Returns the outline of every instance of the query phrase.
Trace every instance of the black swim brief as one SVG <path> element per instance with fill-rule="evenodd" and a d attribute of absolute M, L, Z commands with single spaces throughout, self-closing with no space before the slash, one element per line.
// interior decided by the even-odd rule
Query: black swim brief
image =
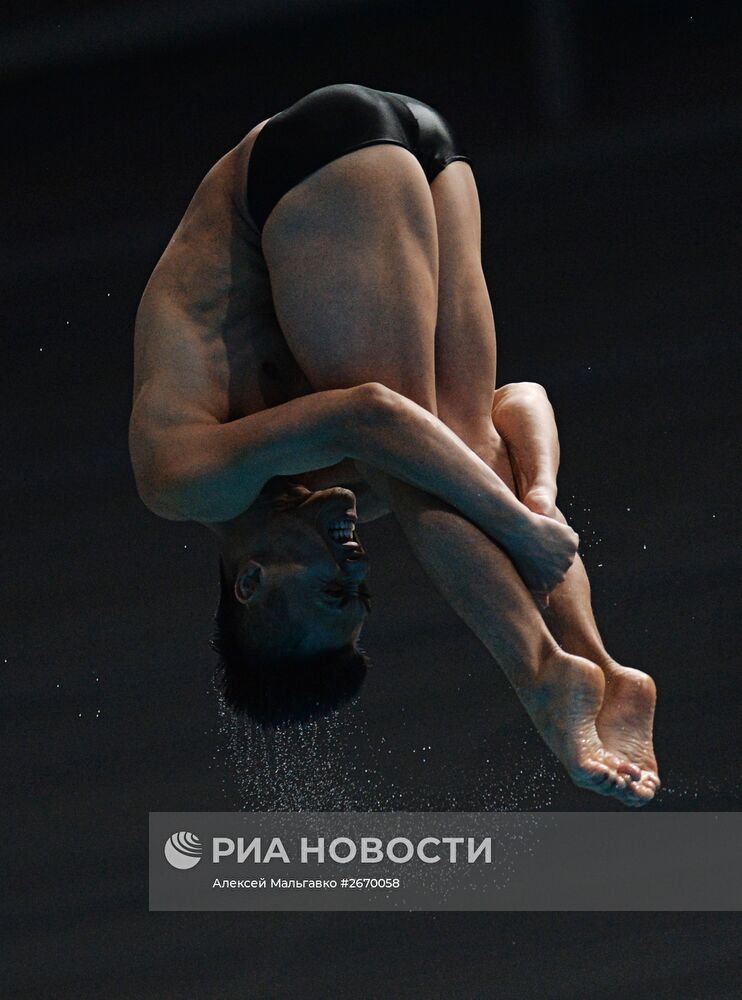
<path fill-rule="evenodd" d="M 452 161 L 470 159 L 461 152 L 450 128 L 440 114 L 422 102 L 397 94 L 384 92 L 353 84 L 341 84 L 324 87 L 311 93 L 270 119 L 258 134 L 250 156 L 247 184 L 247 205 L 254 222 L 261 232 L 271 211 L 282 196 L 302 180 L 323 166 L 354 150 L 377 144 L 392 144 L 404 147 L 418 159 L 429 182 Z"/>

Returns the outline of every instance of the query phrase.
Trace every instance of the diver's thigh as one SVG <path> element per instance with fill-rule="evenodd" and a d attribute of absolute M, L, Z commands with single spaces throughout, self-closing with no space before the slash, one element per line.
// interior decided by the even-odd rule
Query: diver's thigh
<path fill-rule="evenodd" d="M 461 161 L 449 164 L 432 182 L 431 191 L 435 210 L 439 248 L 439 286 L 436 334 L 436 388 L 439 416 L 462 435 L 469 431 L 480 433 L 490 425 L 496 373 L 496 346 L 493 313 L 481 262 L 481 225 L 479 201 L 474 175 L 469 165 Z"/>
<path fill-rule="evenodd" d="M 392 145 L 374 145 L 351 152 L 322 167 L 286 193 L 274 207 L 263 229 L 263 251 L 269 272 L 276 314 L 291 351 L 315 390 L 346 387 L 371 381 L 381 382 L 435 412 L 434 342 L 437 307 L 437 228 L 430 188 L 418 160 L 406 149 Z"/>

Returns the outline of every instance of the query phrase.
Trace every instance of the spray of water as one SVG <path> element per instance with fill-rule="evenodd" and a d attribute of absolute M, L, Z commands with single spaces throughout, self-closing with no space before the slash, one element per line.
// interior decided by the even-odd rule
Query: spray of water
<path fill-rule="evenodd" d="M 456 752 L 438 756 L 444 763 L 431 771 L 428 779 L 421 779 L 417 771 L 407 782 L 398 756 L 409 750 L 376 730 L 378 725 L 368 721 L 359 700 L 320 719 L 269 729 L 231 712 L 219 697 L 220 744 L 216 752 L 216 767 L 222 771 L 230 807 L 246 811 L 359 811 L 485 811 L 536 810 L 550 807 L 560 778 L 557 765 L 529 744 L 509 751 L 506 769 L 483 745 L 479 764 L 462 775 Z"/>

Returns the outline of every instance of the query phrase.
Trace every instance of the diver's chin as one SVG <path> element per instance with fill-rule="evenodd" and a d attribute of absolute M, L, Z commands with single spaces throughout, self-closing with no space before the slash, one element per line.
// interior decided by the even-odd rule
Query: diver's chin
<path fill-rule="evenodd" d="M 323 502 L 344 504 L 343 512 L 352 512 L 354 516 L 356 512 L 356 496 L 353 491 L 345 487 L 338 486 L 317 491 L 312 495 L 319 502 Z"/>
<path fill-rule="evenodd" d="M 345 524 L 350 528 L 354 529 L 358 519 L 357 514 L 355 493 L 345 488 L 337 487 L 315 493 L 312 498 L 312 506 L 316 511 L 315 523 L 323 535 L 328 534 L 331 528 L 341 523 Z"/>

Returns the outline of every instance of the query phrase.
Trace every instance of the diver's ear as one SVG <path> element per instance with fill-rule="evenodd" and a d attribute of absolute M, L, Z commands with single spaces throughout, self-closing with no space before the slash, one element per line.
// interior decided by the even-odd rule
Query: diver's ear
<path fill-rule="evenodd" d="M 254 560 L 251 560 L 241 568 L 237 575 L 234 586 L 234 591 L 236 599 L 243 604 L 247 604 L 255 595 L 259 589 L 262 582 L 263 574 L 263 566 Z"/>

